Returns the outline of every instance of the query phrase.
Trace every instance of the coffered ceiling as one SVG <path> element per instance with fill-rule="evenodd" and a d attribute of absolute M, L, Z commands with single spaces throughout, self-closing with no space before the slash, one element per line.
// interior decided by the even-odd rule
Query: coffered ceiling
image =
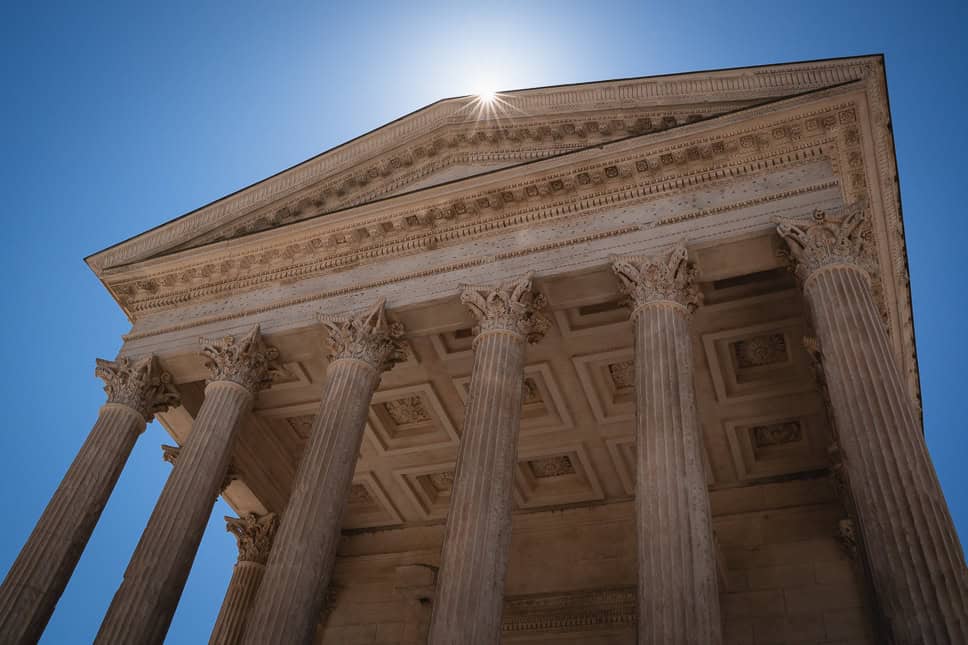
<path fill-rule="evenodd" d="M 703 427 L 708 484 L 715 489 L 789 478 L 826 468 L 829 431 L 809 360 L 801 344 L 806 331 L 801 294 L 774 254 L 778 240 L 760 236 L 694 250 L 697 262 L 704 275 L 725 276 L 702 283 L 707 303 L 694 315 L 692 326 L 698 412 Z M 633 328 L 610 270 L 604 268 L 537 281 L 537 288 L 547 295 L 554 325 L 545 338 L 528 349 L 514 504 L 517 512 L 582 505 L 604 504 L 632 497 L 634 486 Z M 408 330 L 408 359 L 386 374 L 372 401 L 344 524 L 346 530 L 442 522 L 447 513 L 472 363 L 472 319 L 455 298 L 392 313 Z M 323 329 L 312 329 L 268 339 L 280 348 L 286 369 L 273 388 L 260 394 L 254 411 L 247 418 L 233 461 L 242 478 L 231 485 L 225 496 L 238 512 L 283 511 L 318 407 L 326 366 Z M 162 417 L 174 436 L 183 440 L 202 397 L 202 381 L 181 382 L 187 412 Z M 729 276 L 727 265 L 753 267 L 755 271 Z"/>

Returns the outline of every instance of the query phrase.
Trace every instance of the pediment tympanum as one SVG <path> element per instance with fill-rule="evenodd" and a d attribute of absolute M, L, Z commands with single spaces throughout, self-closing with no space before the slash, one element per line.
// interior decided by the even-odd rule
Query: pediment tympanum
<path fill-rule="evenodd" d="M 442 100 L 231 195 L 87 258 L 95 272 L 282 226 L 403 193 L 529 161 L 550 157 L 629 137 L 640 137 L 796 94 L 865 77 L 870 74 L 870 59 L 859 58 L 790 65 L 783 65 L 622 80 L 516 91 L 501 94 L 499 107 L 482 107 L 476 96 Z"/>

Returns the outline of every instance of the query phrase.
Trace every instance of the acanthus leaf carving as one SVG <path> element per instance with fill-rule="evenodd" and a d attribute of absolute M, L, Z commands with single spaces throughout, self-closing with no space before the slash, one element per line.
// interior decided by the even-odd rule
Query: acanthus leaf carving
<path fill-rule="evenodd" d="M 633 301 L 635 311 L 648 304 L 664 302 L 677 304 L 692 313 L 702 302 L 702 295 L 696 282 L 697 271 L 693 263 L 689 261 L 686 246 L 679 244 L 667 255 L 656 257 L 631 256 L 614 260 L 612 267 L 614 272 L 619 279 L 621 288 Z"/>
<path fill-rule="evenodd" d="M 279 353 L 276 348 L 266 345 L 257 324 L 251 331 L 240 339 L 229 335 L 219 340 L 201 339 L 202 353 L 206 358 L 206 366 L 213 373 L 208 382 L 225 381 L 237 383 L 254 393 L 271 386 L 273 377 L 282 370 L 278 362 Z"/>
<path fill-rule="evenodd" d="M 462 286 L 461 301 L 474 314 L 478 321 L 474 331 L 475 335 L 491 331 L 504 331 L 519 335 L 531 343 L 536 343 L 541 339 L 550 327 L 550 320 L 541 312 L 547 305 L 543 295 L 534 292 L 530 275 L 523 278 L 489 286 L 478 286 L 466 285 Z"/>
<path fill-rule="evenodd" d="M 778 220 L 777 232 L 787 245 L 788 251 L 781 251 L 781 255 L 787 257 L 800 280 L 805 283 L 815 273 L 826 266 L 839 265 L 855 266 L 870 275 L 872 267 L 865 253 L 862 229 L 865 219 L 865 205 L 862 200 L 845 207 L 839 217 L 831 217 L 823 210 L 815 210 L 811 220 Z"/>
<path fill-rule="evenodd" d="M 319 321 L 328 329 L 331 352 L 330 360 L 351 359 L 362 361 L 381 372 L 392 368 L 395 364 L 406 360 L 406 349 L 403 341 L 404 329 L 402 323 L 389 321 L 386 316 L 385 299 L 381 299 L 370 307 L 356 314 L 347 317 L 319 316 Z"/>
<path fill-rule="evenodd" d="M 236 537 L 239 553 L 238 562 L 255 562 L 263 565 L 267 562 L 275 534 L 278 527 L 278 516 L 272 512 L 260 516 L 251 513 L 239 518 L 225 517 L 226 523 L 226 530 Z"/>
<path fill-rule="evenodd" d="M 95 375 L 105 382 L 104 390 L 108 398 L 108 402 L 127 406 L 143 416 L 146 422 L 150 422 L 155 414 L 180 405 L 180 396 L 172 383 L 171 375 L 160 368 L 157 359 L 152 355 L 138 359 L 120 358 L 114 361 L 96 359 Z"/>

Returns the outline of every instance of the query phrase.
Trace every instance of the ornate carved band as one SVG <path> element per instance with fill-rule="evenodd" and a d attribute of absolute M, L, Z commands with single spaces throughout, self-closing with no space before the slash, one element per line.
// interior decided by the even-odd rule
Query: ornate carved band
<path fill-rule="evenodd" d="M 162 370 L 154 356 L 150 355 L 133 361 L 127 358 L 121 358 L 115 361 L 96 359 L 95 375 L 105 381 L 104 387 L 108 402 L 124 405 L 134 410 L 145 418 L 146 423 L 152 421 L 154 414 L 180 405 L 180 395 L 172 386 L 170 374 Z"/>
<path fill-rule="evenodd" d="M 462 286 L 461 302 L 466 305 L 479 321 L 474 331 L 475 335 L 491 331 L 502 331 L 517 334 L 531 343 L 537 343 L 550 327 L 550 322 L 540 311 L 546 307 L 546 301 L 543 295 L 535 293 L 532 288 L 532 278 L 530 275 L 517 281 L 509 281 L 495 286 Z"/>
<path fill-rule="evenodd" d="M 206 358 L 206 366 L 213 372 L 209 382 L 227 381 L 236 383 L 255 393 L 270 386 L 274 377 L 281 369 L 278 363 L 279 351 L 274 347 L 266 346 L 257 324 L 250 332 L 240 339 L 228 335 L 220 340 L 200 339 L 202 353 Z"/>
<path fill-rule="evenodd" d="M 843 209 L 843 216 L 835 218 L 829 217 L 824 211 L 816 210 L 810 220 L 780 220 L 777 225 L 777 232 L 788 245 L 789 252 L 785 254 L 792 263 L 797 275 L 805 285 L 809 278 L 820 269 L 832 265 L 853 266 L 869 274 L 869 269 L 863 250 L 863 241 L 861 229 L 865 219 L 864 203 L 855 203 Z"/>
<path fill-rule="evenodd" d="M 253 562 L 265 565 L 267 561 L 278 524 L 278 518 L 273 512 L 260 516 L 253 514 L 248 514 L 240 518 L 225 517 L 226 523 L 226 530 L 236 537 L 239 553 L 238 562 Z"/>
<path fill-rule="evenodd" d="M 331 352 L 330 360 L 353 359 L 367 363 L 379 371 L 389 370 L 397 363 L 406 360 L 406 352 L 403 344 L 404 330 L 402 324 L 389 322 L 386 316 L 385 299 L 381 299 L 369 308 L 347 318 L 334 317 L 320 315 L 319 320 L 328 329 Z"/>
<path fill-rule="evenodd" d="M 690 313 L 702 303 L 702 295 L 696 283 L 696 268 L 689 260 L 687 249 L 682 245 L 678 245 L 666 256 L 649 258 L 636 256 L 621 258 L 614 261 L 612 267 L 619 280 L 622 291 L 630 297 L 634 304 L 633 317 L 645 305 L 657 303 L 670 303 L 680 306 Z"/>

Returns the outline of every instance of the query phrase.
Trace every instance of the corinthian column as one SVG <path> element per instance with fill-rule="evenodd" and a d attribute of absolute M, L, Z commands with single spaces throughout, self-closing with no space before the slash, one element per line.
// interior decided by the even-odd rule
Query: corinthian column
<path fill-rule="evenodd" d="M 428 642 L 434 645 L 500 642 L 503 595 L 511 530 L 512 491 L 524 381 L 525 346 L 529 342 L 537 342 L 549 326 L 547 319 L 538 312 L 544 305 L 543 297 L 533 294 L 530 277 L 522 280 L 491 287 L 465 287 L 461 299 L 479 321 L 474 344 L 474 361 L 456 472 L 441 559 L 441 565 Z"/>
<path fill-rule="evenodd" d="M 264 344 L 258 326 L 242 339 L 227 337 L 218 341 L 203 340 L 202 352 L 212 373 L 205 390 L 205 397 L 188 439 L 178 452 L 170 475 L 126 570 L 122 583 L 115 595 L 96 638 L 97 643 L 136 643 L 144 645 L 163 642 L 190 570 L 214 503 L 225 480 L 233 447 L 243 415 L 250 409 L 256 392 L 269 386 L 276 367 L 277 350 Z"/>
<path fill-rule="evenodd" d="M 224 599 L 209 641 L 210 645 L 234 645 L 240 642 L 248 613 L 261 582 L 277 525 L 277 515 L 269 513 L 260 517 L 253 514 L 240 518 L 226 517 L 227 530 L 235 535 L 238 545 L 239 556 Z"/>
<path fill-rule="evenodd" d="M 133 447 L 137 437 L 157 413 L 179 405 L 179 396 L 170 383 L 170 375 L 161 371 L 153 356 L 134 361 L 124 358 L 112 362 L 98 359 L 95 374 L 105 381 L 107 402 L 101 409 L 95 424 L 0 587 L 0 643 L 34 643 L 39 639 L 79 559 Z"/>
<path fill-rule="evenodd" d="M 623 258 L 612 266 L 634 307 L 632 317 L 635 325 L 636 469 L 636 504 L 638 555 L 638 642 L 643 645 L 714 644 L 721 642 L 720 614 L 710 508 L 701 454 L 702 438 L 696 412 L 693 378 L 693 357 L 688 325 L 690 313 L 701 303 L 701 295 L 695 283 L 695 271 L 683 246 L 660 258 Z"/>
<path fill-rule="evenodd" d="M 320 321 L 328 328 L 332 353 L 321 398 L 321 405 L 295 479 L 292 492 L 268 561 L 266 571 L 245 630 L 243 642 L 254 645 L 311 643 L 320 619 L 340 537 L 341 523 L 359 452 L 371 397 L 380 382 L 382 372 L 405 358 L 400 341 L 404 333 L 401 325 L 388 323 L 383 300 L 350 319 L 325 318 Z"/>
<path fill-rule="evenodd" d="M 964 556 L 925 443 L 917 411 L 908 391 L 871 292 L 870 275 L 866 269 L 860 232 L 864 216 L 862 207 L 847 208 L 844 218 L 830 218 L 818 211 L 812 220 L 780 223 L 777 230 L 787 243 L 813 316 L 830 403 L 877 595 L 895 645 L 968 643 L 968 586 Z"/>

